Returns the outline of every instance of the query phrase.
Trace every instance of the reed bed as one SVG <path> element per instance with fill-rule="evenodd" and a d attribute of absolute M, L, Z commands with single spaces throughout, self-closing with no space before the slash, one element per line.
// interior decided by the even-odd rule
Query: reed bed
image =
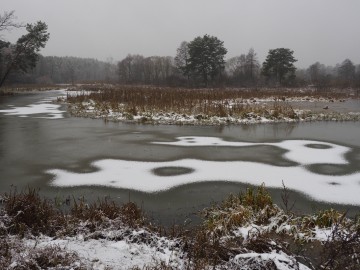
<path fill-rule="evenodd" d="M 230 88 L 218 89 L 196 89 L 143 86 L 95 85 L 83 85 L 68 90 L 66 99 L 62 98 L 57 99 L 59 103 L 67 102 L 70 115 L 79 117 L 100 118 L 107 121 L 155 124 L 200 125 L 220 125 L 280 122 L 317 121 L 360 121 L 360 113 L 356 112 L 345 113 L 334 110 L 330 104 L 334 102 L 344 102 L 349 99 L 356 98 L 350 90 L 336 89 L 326 92 L 321 92 L 310 89 L 236 89 Z M 309 104 L 322 104 L 323 107 L 314 110 L 310 109 Z"/>
<path fill-rule="evenodd" d="M 298 96 L 308 96 L 309 93 L 296 92 L 288 90 L 271 90 L 248 89 L 244 90 L 234 89 L 198 89 L 135 87 L 103 88 L 92 87 L 89 86 L 84 88 L 85 91 L 78 91 L 76 94 L 68 93 L 67 98 L 68 103 L 79 104 L 91 101 L 96 103 L 96 109 L 104 111 L 125 112 L 135 115 L 146 113 L 173 113 L 191 115 L 200 115 L 224 117 L 247 117 L 247 113 L 254 113 L 264 116 L 277 116 L 281 115 L 287 117 L 294 118 L 295 114 L 293 109 L 286 100 L 291 97 Z M 261 101 L 265 99 L 271 103 L 264 105 Z"/>

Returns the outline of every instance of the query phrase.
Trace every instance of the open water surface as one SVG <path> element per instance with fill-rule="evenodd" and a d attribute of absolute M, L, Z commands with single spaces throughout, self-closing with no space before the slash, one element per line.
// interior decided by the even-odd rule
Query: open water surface
<path fill-rule="evenodd" d="M 137 202 L 151 215 L 165 225 L 184 220 L 188 217 L 193 218 L 194 213 L 216 201 L 220 201 L 230 193 L 237 193 L 246 189 L 252 181 L 247 181 L 248 170 L 242 177 L 241 169 L 235 168 L 240 181 L 226 181 L 235 177 L 231 172 L 231 168 L 224 173 L 224 179 L 198 179 L 150 192 L 140 188 L 122 188 L 121 183 L 112 185 L 107 183 L 114 183 L 113 179 L 131 182 L 147 175 L 165 182 L 164 187 L 175 178 L 186 179 L 202 169 L 196 165 L 196 161 L 207 162 L 212 165 L 234 162 L 242 162 L 255 166 L 253 170 L 263 178 L 258 180 L 267 184 L 266 178 L 276 178 L 288 181 L 292 173 L 291 169 L 287 176 L 268 173 L 261 174 L 262 168 L 297 168 L 317 177 L 321 176 L 329 186 L 324 185 L 324 190 L 320 189 L 316 192 L 334 192 L 334 201 L 321 202 L 312 196 L 308 196 L 301 188 L 291 191 L 291 201 L 296 200 L 295 207 L 297 211 L 307 212 L 327 207 L 335 207 L 341 210 L 349 210 L 352 215 L 360 212 L 360 122 L 334 122 L 290 123 L 226 126 L 186 126 L 146 125 L 104 122 L 99 120 L 70 117 L 66 112 L 66 105 L 43 108 L 50 99 L 60 95 L 57 91 L 46 92 L 8 97 L 0 97 L 0 193 L 8 192 L 14 185 L 20 191 L 28 186 L 38 188 L 42 194 L 61 201 L 70 196 L 76 199 L 83 196 L 89 200 L 110 196 L 114 200 L 125 202 L 130 199 Z M 301 163 L 287 155 L 289 149 L 276 146 L 277 142 L 301 140 L 317 141 L 306 146 L 310 150 L 326 151 L 329 143 L 348 149 L 341 157 L 345 162 L 329 162 Z M 182 137 L 195 138 L 212 137 L 225 142 L 253 143 L 247 146 L 239 147 L 228 144 L 219 144 L 186 146 L 173 144 L 179 141 Z M 86 175 L 92 176 L 101 170 L 96 164 L 99 162 L 111 161 L 114 166 L 136 166 L 136 174 L 124 173 L 124 168 L 99 174 L 99 183 L 87 184 Z M 339 204 L 336 191 L 350 184 L 341 180 L 351 178 L 350 197 L 354 197 L 354 203 Z M 57 182 L 61 175 L 67 173 L 72 176 L 70 183 L 62 184 Z M 271 192 L 276 202 L 281 203 L 281 190 L 273 188 Z M 194 166 L 177 166 L 176 162 L 182 160 L 194 160 Z M 154 166 L 141 174 L 143 164 L 149 165 L 149 161 Z M 32 106 L 33 114 L 22 113 Z M 311 185 L 311 177 L 302 184 Z M 160 166 L 164 162 L 171 162 L 169 166 Z M 306 151 L 300 153 L 302 157 L 306 156 Z M 123 165 L 128 161 L 133 161 L 128 165 Z M 300 175 L 293 175 L 297 180 Z M 149 188 L 152 183 L 145 183 Z M 24 110 L 16 111 L 19 107 Z"/>

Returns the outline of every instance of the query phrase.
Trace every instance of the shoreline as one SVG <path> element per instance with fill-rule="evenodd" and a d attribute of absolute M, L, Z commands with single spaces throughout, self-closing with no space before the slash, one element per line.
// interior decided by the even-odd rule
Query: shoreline
<path fill-rule="evenodd" d="M 137 86 L 95 86 L 79 87 L 66 91 L 66 96 L 57 98 L 57 103 L 68 104 L 68 111 L 71 116 L 98 119 L 106 121 L 160 125 L 203 125 L 208 126 L 277 123 L 290 123 L 324 121 L 360 121 L 360 100 L 351 91 L 345 92 L 340 89 L 323 92 L 317 92 L 307 89 L 262 89 L 258 90 L 246 89 L 190 89 Z"/>
<path fill-rule="evenodd" d="M 164 125 L 178 125 L 201 126 L 241 125 L 277 123 L 297 123 L 306 122 L 329 121 L 339 122 L 346 121 L 351 121 L 356 122 L 360 121 L 360 112 L 350 112 L 346 113 L 334 112 L 317 112 L 310 110 L 293 110 L 294 114 L 291 117 L 281 114 L 275 116 L 270 113 L 261 114 L 249 111 L 242 116 L 211 116 L 204 114 L 184 114 L 172 112 L 141 112 L 134 114 L 125 109 L 118 111 L 114 111 L 110 109 L 102 109 L 103 106 L 92 102 L 72 103 L 61 101 L 68 106 L 67 110 L 71 116 L 95 119 L 102 119 L 106 122 L 119 122 L 141 124 Z"/>

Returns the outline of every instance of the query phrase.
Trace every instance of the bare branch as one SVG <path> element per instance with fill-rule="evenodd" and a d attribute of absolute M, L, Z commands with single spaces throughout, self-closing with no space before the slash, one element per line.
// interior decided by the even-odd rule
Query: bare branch
<path fill-rule="evenodd" d="M 290 196 L 289 191 L 286 187 L 283 180 L 282 181 L 283 190 L 281 196 L 282 202 L 285 208 L 284 210 L 285 210 L 287 214 L 291 213 L 295 205 L 295 200 L 290 206 Z"/>
<path fill-rule="evenodd" d="M 0 32 L 3 31 L 9 31 L 13 28 L 20 28 L 26 26 L 22 23 L 18 23 L 14 21 L 18 18 L 14 15 L 15 11 L 13 10 L 9 12 L 4 11 L 3 15 L 0 15 Z"/>

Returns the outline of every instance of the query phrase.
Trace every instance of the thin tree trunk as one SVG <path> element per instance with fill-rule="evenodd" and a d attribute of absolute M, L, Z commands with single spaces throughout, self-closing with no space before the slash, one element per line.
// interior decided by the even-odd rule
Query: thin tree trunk
<path fill-rule="evenodd" d="M 10 65 L 10 66 L 5 73 L 0 82 L 0 88 L 1 88 L 10 72 L 12 68 L 12 65 Z"/>

